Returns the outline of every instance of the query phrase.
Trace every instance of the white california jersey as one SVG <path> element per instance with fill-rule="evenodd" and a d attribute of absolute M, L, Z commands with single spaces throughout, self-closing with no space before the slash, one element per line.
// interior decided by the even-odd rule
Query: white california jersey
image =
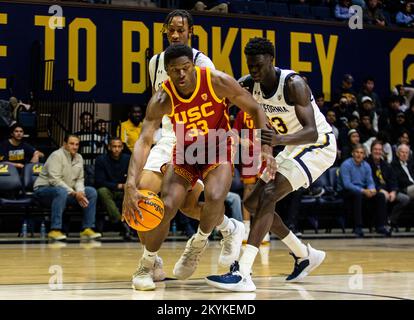
<path fill-rule="evenodd" d="M 162 54 L 154 55 L 149 62 L 149 73 L 152 86 L 156 92 L 161 86 L 163 82 L 169 78 L 165 69 L 164 64 L 164 52 L 160 53 Z M 215 69 L 213 62 L 205 55 L 201 52 L 193 48 L 193 58 L 194 64 L 200 67 L 208 67 L 212 69 Z M 175 138 L 173 126 L 169 117 L 165 115 L 162 120 L 162 138 Z"/>
<path fill-rule="evenodd" d="M 289 103 L 286 99 L 286 89 L 287 80 L 293 75 L 298 73 L 291 70 L 286 70 L 275 68 L 280 75 L 278 87 L 270 97 L 264 97 L 259 82 L 254 82 L 252 93 L 255 100 L 261 105 L 272 125 L 277 131 L 280 134 L 291 134 L 295 133 L 303 128 L 297 117 L 294 105 Z M 328 133 L 332 131 L 332 129 L 319 109 L 311 92 L 311 104 L 313 108 L 316 126 L 317 128 L 318 134 Z"/>

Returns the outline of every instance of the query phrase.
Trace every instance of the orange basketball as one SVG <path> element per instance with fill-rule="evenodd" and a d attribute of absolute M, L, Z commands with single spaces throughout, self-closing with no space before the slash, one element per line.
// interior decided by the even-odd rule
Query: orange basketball
<path fill-rule="evenodd" d="M 138 202 L 138 206 L 143 217 L 142 220 L 137 212 L 135 212 L 135 218 L 137 219 L 138 223 L 137 223 L 132 219 L 127 220 L 128 225 L 135 230 L 143 232 L 152 230 L 158 226 L 163 218 L 164 214 L 164 205 L 161 199 L 153 192 L 149 190 L 140 190 L 138 191 L 148 197 L 147 199 Z"/>

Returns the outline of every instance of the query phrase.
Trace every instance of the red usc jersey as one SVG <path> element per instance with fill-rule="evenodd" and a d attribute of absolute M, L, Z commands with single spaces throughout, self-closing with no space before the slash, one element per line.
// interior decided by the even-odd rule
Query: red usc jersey
<path fill-rule="evenodd" d="M 212 86 L 210 68 L 203 68 L 195 67 L 197 75 L 196 89 L 190 98 L 186 99 L 180 97 L 174 85 L 170 79 L 167 80 L 161 85 L 170 97 L 173 105 L 171 114 L 168 115 L 172 122 L 177 139 L 177 144 L 184 144 L 186 147 L 196 141 L 200 136 L 204 136 L 206 143 L 208 139 L 208 134 L 211 129 L 223 129 L 226 131 L 230 130 L 226 99 L 219 99 L 215 93 Z"/>

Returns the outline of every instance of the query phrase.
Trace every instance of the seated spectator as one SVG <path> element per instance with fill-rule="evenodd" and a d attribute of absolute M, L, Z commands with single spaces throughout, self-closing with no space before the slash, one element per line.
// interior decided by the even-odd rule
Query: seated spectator
<path fill-rule="evenodd" d="M 76 135 L 69 135 L 64 138 L 63 146 L 49 156 L 39 176 L 34 183 L 34 196 L 45 206 L 51 206 L 51 229 L 47 237 L 53 240 L 63 240 L 67 238 L 62 232 L 62 219 L 63 213 L 67 205 L 79 205 L 82 209 L 84 215 L 82 224 L 83 230 L 80 234 L 81 239 L 96 239 L 101 237 L 101 234 L 94 231 L 96 209 L 97 191 L 92 187 L 84 187 L 84 165 L 82 156 L 78 152 L 80 140 Z"/>
<path fill-rule="evenodd" d="M 106 121 L 102 119 L 98 119 L 95 123 L 95 135 L 97 148 L 96 153 L 101 154 L 105 153 L 105 152 L 108 148 L 110 137 L 108 130 L 107 122 Z"/>
<path fill-rule="evenodd" d="M 197 1 L 194 6 L 193 9 L 195 11 L 207 11 L 221 13 L 228 13 L 228 6 L 230 2 L 231 1 L 223 0 L 216 0 L 218 1 L 210 0 L 205 0 L 203 1 Z"/>
<path fill-rule="evenodd" d="M 354 129 L 352 129 L 348 131 L 348 139 L 347 143 L 342 146 L 341 151 L 341 157 L 342 161 L 343 161 L 351 157 L 353 148 L 357 145 L 360 144 L 360 136 L 358 131 Z"/>
<path fill-rule="evenodd" d="M 134 147 L 135 143 L 138 139 L 141 133 L 142 128 L 142 124 L 143 114 L 141 106 L 135 105 L 130 108 L 128 115 L 128 120 L 121 123 L 117 130 L 117 136 L 120 137 L 122 142 L 125 143 L 131 153 L 133 152 Z"/>
<path fill-rule="evenodd" d="M 388 100 L 388 108 L 384 110 L 383 111 L 379 119 L 379 130 L 383 130 L 386 131 L 391 132 L 392 128 L 397 126 L 396 125 L 396 116 L 399 112 L 403 112 L 401 110 L 401 99 L 397 96 L 392 94 Z"/>
<path fill-rule="evenodd" d="M 390 216 L 391 226 L 393 227 L 397 227 L 396 222 L 402 211 L 406 207 L 410 201 L 409 197 L 405 194 L 398 191 L 398 183 L 392 168 L 390 164 L 383 160 L 383 146 L 381 142 L 375 139 L 371 146 L 371 154 L 367 161 L 370 164 L 377 192 L 382 192 L 385 196 L 385 201 L 393 206 Z"/>
<path fill-rule="evenodd" d="M 339 0 L 339 2 L 335 7 L 335 17 L 337 20 L 344 21 L 349 21 L 349 19 L 357 12 L 353 9 L 349 7 L 351 7 L 351 0 Z"/>
<path fill-rule="evenodd" d="M 361 143 L 364 143 L 368 140 L 373 137 L 376 137 L 377 133 L 373 128 L 371 116 L 367 114 L 365 114 L 361 116 L 361 124 L 359 127 L 360 139 Z"/>
<path fill-rule="evenodd" d="M 406 196 L 410 202 L 414 200 L 414 165 L 412 160 L 409 160 L 410 148 L 407 144 L 402 144 L 398 146 L 396 155 L 397 157 L 392 164 L 392 168 L 397 180 L 398 188 L 398 192 Z M 396 212 L 390 219 L 393 226 L 397 226 L 398 224 L 399 215 Z"/>
<path fill-rule="evenodd" d="M 365 97 L 370 97 L 373 104 L 373 108 L 377 113 L 381 113 L 382 109 L 381 99 L 380 99 L 379 95 L 375 92 L 374 91 L 375 86 L 375 82 L 374 78 L 370 77 L 366 77 L 363 81 L 363 84 L 361 90 L 358 95 L 357 98 L 358 104 L 362 105 L 362 98 Z"/>
<path fill-rule="evenodd" d="M 330 105 L 325 101 L 325 97 L 324 93 L 318 93 L 314 95 L 315 101 L 319 108 L 322 113 L 322 114 L 326 115 L 327 111 L 330 109 Z"/>
<path fill-rule="evenodd" d="M 339 136 L 339 131 L 337 127 L 336 126 L 336 115 L 334 111 L 332 110 L 328 110 L 326 114 L 326 119 L 329 125 L 331 126 L 333 134 L 334 134 L 336 139 L 338 140 Z"/>
<path fill-rule="evenodd" d="M 19 169 L 23 169 L 25 164 L 30 163 L 34 163 L 39 162 L 39 159 L 44 157 L 43 153 L 37 150 L 29 144 L 23 141 L 24 137 L 24 131 L 23 127 L 18 124 L 14 124 L 10 129 L 11 133 L 10 139 L 5 140 L 0 143 L 0 161 L 4 161 L 9 163 Z"/>
<path fill-rule="evenodd" d="M 413 8 L 414 4 L 413 2 L 406 2 L 402 4 L 402 6 L 401 11 L 398 12 L 396 16 L 396 22 L 399 26 L 408 27 L 414 27 L 414 12 Z"/>
<path fill-rule="evenodd" d="M 344 128 L 350 129 L 348 122 L 355 116 L 359 122 L 359 115 L 356 111 L 356 107 L 349 103 L 347 98 L 345 97 L 341 97 L 339 103 L 333 105 L 333 108 L 332 108 L 335 112 L 338 125 L 338 129 Z"/>
<path fill-rule="evenodd" d="M 414 98 L 411 102 L 410 107 L 406 112 L 406 118 L 408 125 L 410 128 L 414 128 Z"/>
<path fill-rule="evenodd" d="M 365 148 L 360 144 L 353 147 L 352 158 L 346 160 L 341 164 L 338 182 L 338 189 L 344 198 L 345 203 L 349 208 L 354 219 L 354 232 L 359 238 L 364 236 L 363 229 L 362 208 L 363 204 L 368 204 L 376 209 L 366 212 L 373 212 L 376 217 L 376 231 L 387 236 L 391 235 L 390 231 L 385 228 L 386 218 L 386 203 L 385 196 L 382 192 L 377 193 L 373 179 L 370 165 L 364 160 L 365 156 Z"/>
<path fill-rule="evenodd" d="M 80 138 L 79 153 L 85 155 L 95 154 L 97 151 L 97 140 L 94 133 L 93 122 L 93 114 L 87 111 L 83 111 L 80 116 L 80 120 L 81 130 L 74 133 Z"/>
<path fill-rule="evenodd" d="M 402 130 L 397 140 L 398 140 L 397 143 L 392 146 L 392 147 L 394 154 L 395 156 L 399 145 L 404 144 L 410 146 L 410 136 L 408 131 L 406 130 Z M 410 150 L 409 159 L 412 159 L 412 150 Z"/>
<path fill-rule="evenodd" d="M 391 164 L 393 160 L 393 156 L 392 147 L 390 143 L 389 144 L 390 139 L 388 133 L 384 131 L 380 131 L 376 136 L 372 137 L 369 139 L 363 144 L 365 148 L 366 155 L 367 157 L 370 155 L 371 145 L 375 140 L 377 140 L 382 143 L 383 147 L 383 158 L 390 164 Z"/>
<path fill-rule="evenodd" d="M 375 109 L 375 106 L 371 97 L 367 96 L 362 96 L 360 105 L 358 109 L 358 114 L 361 121 L 362 121 L 362 116 L 367 114 L 370 118 L 371 124 L 373 127 L 374 131 L 378 132 L 378 115 Z"/>
<path fill-rule="evenodd" d="M 378 0 L 367 0 L 367 5 L 365 9 L 364 8 L 363 19 L 364 24 L 369 24 L 381 26 L 386 26 L 387 24 L 385 17 L 379 5 Z"/>
<path fill-rule="evenodd" d="M 238 221 L 243 222 L 242 211 L 242 202 L 241 198 L 238 194 L 233 192 L 229 192 L 226 197 L 225 202 L 227 205 L 229 209 L 229 214 L 230 218 L 232 218 Z"/>
<path fill-rule="evenodd" d="M 338 139 L 339 144 L 338 145 L 341 150 L 343 146 L 348 145 L 349 140 L 349 136 L 348 135 L 350 129 L 358 130 L 360 124 L 359 123 L 359 117 L 354 115 L 350 115 L 349 119 L 345 119 L 346 121 L 343 127 L 338 126 L 339 130 L 339 134 Z"/>
<path fill-rule="evenodd" d="M 336 89 L 334 93 L 333 100 L 334 103 L 339 102 L 342 97 L 345 97 L 350 105 L 355 104 L 356 107 L 356 93 L 353 88 L 353 84 L 354 80 L 353 76 L 350 74 L 344 74 L 340 87 Z"/>
<path fill-rule="evenodd" d="M 413 100 L 414 94 L 414 88 L 406 86 L 400 85 L 396 85 L 396 86 L 392 91 L 392 93 L 399 97 L 400 99 L 401 104 L 399 108 L 400 112 L 405 112 L 410 106 Z"/>
<path fill-rule="evenodd" d="M 391 122 L 396 124 L 392 127 L 391 133 L 392 131 L 392 142 L 396 142 L 400 136 L 402 132 L 411 130 L 412 132 L 412 128 L 410 128 L 408 123 L 406 117 L 405 113 L 401 112 L 400 112 L 396 114 L 396 118 Z"/>
<path fill-rule="evenodd" d="M 123 144 L 120 138 L 111 138 L 108 147 L 108 153 L 97 157 L 95 163 L 95 183 L 100 201 L 101 201 L 112 223 L 122 224 L 125 238 L 130 236 L 129 228 L 120 222 L 122 216 L 118 207 L 115 201 L 122 203 L 124 194 L 124 186 L 126 181 L 130 156 L 122 152 L 123 150 Z"/>
<path fill-rule="evenodd" d="M 17 109 L 18 105 L 18 101 L 15 97 L 11 97 L 8 101 L 4 100 L 0 100 L 0 126 L 10 127 L 12 125 L 16 122 L 16 120 L 14 116 L 15 110 Z"/>

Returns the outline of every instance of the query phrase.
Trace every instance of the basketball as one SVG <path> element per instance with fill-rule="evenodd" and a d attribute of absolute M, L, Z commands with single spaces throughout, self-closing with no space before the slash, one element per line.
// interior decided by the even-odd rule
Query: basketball
<path fill-rule="evenodd" d="M 140 218 L 139 213 L 135 211 L 135 216 L 138 221 L 138 224 L 132 219 L 127 220 L 128 225 L 135 230 L 143 232 L 152 230 L 158 226 L 163 218 L 164 214 L 164 205 L 161 199 L 153 192 L 149 190 L 138 190 L 148 198 L 138 202 L 138 206 L 141 211 L 143 218 Z"/>

